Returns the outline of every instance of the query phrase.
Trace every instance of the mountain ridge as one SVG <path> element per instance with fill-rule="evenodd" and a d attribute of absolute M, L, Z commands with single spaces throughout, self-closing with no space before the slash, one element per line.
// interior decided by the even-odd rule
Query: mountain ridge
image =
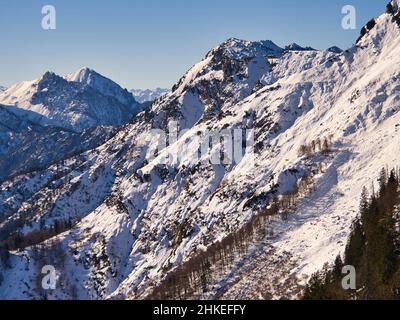
<path fill-rule="evenodd" d="M 138 112 L 144 108 L 134 100 L 133 96 L 113 82 L 87 67 L 77 71 L 73 76 L 61 77 L 52 72 L 46 72 L 37 80 L 21 82 L 0 93 L 0 106 L 3 117 L 0 121 L 0 152 L 2 156 L 0 160 L 0 181 L 16 174 L 44 167 L 77 153 L 93 148 L 111 136 L 117 126 L 125 124 Z"/>
<path fill-rule="evenodd" d="M 102 145 L 49 168 L 11 179 L 0 185 L 0 209 L 9 216 L 0 225 L 3 234 L 17 232 L 27 246 L 11 252 L 11 269 L 2 268 L 4 279 L 0 296 L 5 298 L 94 299 L 119 298 L 144 299 L 181 265 L 213 245 L 223 241 L 273 204 L 274 198 L 288 205 L 289 211 L 266 217 L 265 237 L 259 242 L 251 243 L 251 250 L 234 256 L 230 265 L 208 276 L 203 287 L 197 287 L 196 297 L 237 299 L 276 298 L 296 298 L 313 272 L 332 262 L 344 249 L 351 223 L 357 214 L 359 193 L 363 185 L 370 185 L 381 167 L 398 165 L 397 126 L 400 122 L 399 74 L 392 65 L 399 63 L 400 52 L 397 45 L 400 31 L 388 13 L 375 19 L 376 23 L 354 47 L 338 54 L 326 51 L 289 51 L 285 53 L 270 42 L 247 42 L 231 38 L 210 51 L 204 59 L 189 70 L 168 93 L 136 117 Z M 219 132 L 226 130 L 254 129 L 254 152 L 245 153 L 238 163 L 212 163 L 213 149 L 194 162 L 197 153 L 196 137 L 206 139 L 201 132 Z M 61 269 L 63 288 L 50 293 L 43 292 L 34 285 L 43 263 L 51 263 Z M 157 152 L 152 159 L 147 157 L 154 143 L 154 129 L 169 130 L 174 123 L 186 133 Z M 36 247 L 34 231 L 52 235 Z M 179 155 L 179 161 L 165 163 L 166 155 Z M 53 233 L 58 225 L 63 224 L 62 233 Z M 15 246 L 12 236 L 3 240 Z M 24 260 L 26 256 L 48 258 Z M 304 191 L 304 184 L 313 186 Z M 254 157 L 254 166 L 249 165 Z"/>
<path fill-rule="evenodd" d="M 61 77 L 52 72 L 46 72 L 40 79 L 32 81 L 28 81 L 17 84 L 0 93 L 0 102 L 4 105 L 11 105 L 15 107 L 32 111 L 47 119 L 47 121 L 41 121 L 45 125 L 50 124 L 74 130 L 81 131 L 88 128 L 103 125 L 120 125 L 130 120 L 134 114 L 142 110 L 141 106 L 137 103 L 129 92 L 110 80 L 89 69 L 85 68 L 80 70 L 72 76 Z"/>
<path fill-rule="evenodd" d="M 157 99 L 161 97 L 161 96 L 170 92 L 170 90 L 169 89 L 161 88 L 157 87 L 159 88 L 151 89 L 131 89 L 130 91 L 138 102 L 141 103 L 147 103 L 152 102 Z"/>

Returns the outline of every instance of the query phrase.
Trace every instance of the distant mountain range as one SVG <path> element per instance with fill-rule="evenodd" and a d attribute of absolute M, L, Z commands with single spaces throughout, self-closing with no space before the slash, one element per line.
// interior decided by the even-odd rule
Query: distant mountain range
<path fill-rule="evenodd" d="M 366 25 L 357 43 L 344 51 L 336 47 L 321 51 L 292 44 L 283 49 L 271 41 L 249 41 L 231 38 L 213 48 L 178 80 L 170 92 L 165 92 L 146 109 L 126 90 L 86 67 L 72 75 L 61 77 L 49 72 L 37 80 L 16 85 L 0 93 L 0 173 L 0 295 L 1 299 L 262 299 L 299 299 L 313 273 L 334 264 L 336 257 L 345 251 L 354 220 L 358 216 L 363 186 L 374 188 L 387 180 L 386 169 L 399 166 L 400 91 L 400 11 L 396 0 L 392 8 Z M 44 265 L 53 265 L 58 271 L 58 284 L 55 290 L 45 291 L 38 285 Z M 368 257 L 382 248 L 382 243 L 368 245 Z M 223 148 L 217 148 L 210 138 L 214 132 L 218 143 L 224 140 Z M 156 143 L 163 135 L 168 136 L 168 143 Z M 400 215 L 398 207 L 394 218 L 398 228 Z M 387 272 L 386 266 L 379 260 L 379 268 Z M 362 233 L 354 242 L 363 242 Z M 145 99 L 154 99 L 150 92 Z"/>
<path fill-rule="evenodd" d="M 112 126 L 124 124 L 135 114 L 141 111 L 141 106 L 127 90 L 122 88 L 112 81 L 87 68 L 83 68 L 74 74 L 63 77 L 47 71 L 39 80 L 28 81 L 17 84 L 0 93 L 0 104 L 14 106 L 16 109 L 30 111 L 30 120 L 46 125 L 54 125 L 76 131 L 81 131 L 85 129 L 103 125 L 108 125 Z"/>
<path fill-rule="evenodd" d="M 136 114 L 142 110 L 143 106 L 134 99 L 133 95 L 112 81 L 102 76 L 89 68 L 83 68 L 71 75 L 62 77 L 50 72 L 45 73 L 40 79 L 20 83 L 0 92 L 0 181 L 7 176 L 38 169 L 77 153 L 93 148 L 110 136 L 117 126 L 125 124 Z"/>
<path fill-rule="evenodd" d="M 152 102 L 161 96 L 165 94 L 170 92 L 170 89 L 157 88 L 153 90 L 151 89 L 132 89 L 131 92 L 135 98 L 137 102 L 142 103 Z"/>

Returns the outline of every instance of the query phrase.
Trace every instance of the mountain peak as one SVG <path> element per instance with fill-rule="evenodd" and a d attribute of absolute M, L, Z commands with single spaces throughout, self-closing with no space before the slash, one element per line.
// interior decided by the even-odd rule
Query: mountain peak
<path fill-rule="evenodd" d="M 76 82 L 84 84 L 89 86 L 105 95 L 114 97 L 123 104 L 128 105 L 136 105 L 133 95 L 116 83 L 110 79 L 100 74 L 94 70 L 88 67 L 83 67 L 72 74 L 65 76 L 65 80 L 72 82 Z"/>
<path fill-rule="evenodd" d="M 137 102 L 142 103 L 152 102 L 161 96 L 165 94 L 170 92 L 170 90 L 169 89 L 159 88 L 160 87 L 153 89 L 132 89 L 131 92 L 136 100 Z"/>
<path fill-rule="evenodd" d="M 68 81 L 79 82 L 86 82 L 84 83 L 90 82 L 93 77 L 104 77 L 92 69 L 86 66 L 81 68 L 74 73 L 66 76 L 66 78 Z"/>
<path fill-rule="evenodd" d="M 237 60 L 241 60 L 258 56 L 280 56 L 284 50 L 278 46 L 273 42 L 271 40 L 255 41 L 242 40 L 237 38 L 229 38 L 218 46 L 209 52 L 208 57 L 220 53 L 222 53 L 231 59 Z"/>
<path fill-rule="evenodd" d="M 391 3 L 395 12 L 399 10 L 400 6 L 400 0 L 392 0 Z"/>
<path fill-rule="evenodd" d="M 292 43 L 288 45 L 285 48 L 286 51 L 315 51 L 315 49 L 311 47 L 303 47 L 299 45 L 296 43 Z"/>
<path fill-rule="evenodd" d="M 77 71 L 93 72 L 94 70 L 87 66 L 85 66 L 81 68 Z"/>
<path fill-rule="evenodd" d="M 333 47 L 328 48 L 326 51 L 339 54 L 340 53 L 344 52 L 343 51 L 342 49 L 336 46 L 331 46 Z"/>

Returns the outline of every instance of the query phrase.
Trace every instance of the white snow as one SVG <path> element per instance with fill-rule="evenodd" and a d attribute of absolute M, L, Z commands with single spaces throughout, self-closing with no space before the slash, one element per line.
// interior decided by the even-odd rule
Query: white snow
<path fill-rule="evenodd" d="M 304 174 L 321 165 L 323 171 L 314 175 L 315 189 L 311 194 L 300 199 L 297 208 L 285 222 L 276 217 L 269 225 L 275 235 L 254 245 L 249 256 L 238 262 L 230 277 L 222 279 L 218 285 L 225 285 L 224 297 L 255 298 L 250 290 L 264 281 L 275 280 L 268 287 L 270 296 L 276 299 L 289 294 L 292 299 L 311 274 L 343 252 L 352 221 L 356 217 L 362 187 L 373 184 L 382 166 L 394 167 L 399 164 L 400 86 L 400 71 L 395 66 L 400 65 L 400 29 L 388 14 L 376 18 L 377 24 L 357 45 L 342 53 L 314 51 L 289 51 L 285 53 L 271 42 L 247 42 L 231 38 L 211 51 L 204 60 L 189 70 L 172 91 L 154 103 L 149 111 L 141 114 L 102 146 L 84 154 L 84 158 L 72 157 L 66 165 L 69 170 L 53 182 L 59 187 L 30 186 L 29 181 L 35 177 L 19 177 L 0 186 L 0 200 L 20 199 L 20 188 L 26 188 L 30 196 L 16 212 L 15 217 L 39 202 L 38 210 L 31 214 L 33 219 L 51 221 L 54 215 L 80 217 L 75 227 L 57 238 L 68 253 L 65 264 L 66 284 L 77 280 L 79 298 L 99 299 L 113 297 L 144 298 L 150 287 L 159 283 L 166 273 L 198 251 L 238 229 L 263 207 L 268 205 L 269 199 L 265 199 L 257 206 L 251 202 L 277 187 L 280 193 L 290 191 Z M 249 154 L 237 164 L 210 164 L 213 149 L 193 165 L 194 144 L 202 130 L 247 127 L 254 128 L 256 142 L 263 146 L 255 154 L 255 166 L 249 166 Z M 21 283 L 35 277 L 34 272 L 23 272 L 24 255 L 32 256 L 32 248 L 13 254 L 14 269 L 2 272 L 8 280 L 13 272 L 14 284 L 7 280 L 0 291 L 1 298 L 28 298 L 33 291 L 21 292 Z M 144 161 L 152 136 L 151 128 L 165 128 L 174 121 L 188 131 L 149 162 Z M 299 156 L 298 151 L 302 144 L 330 137 L 334 151 L 327 156 L 318 153 L 308 158 Z M 166 154 L 179 155 L 181 161 L 164 166 L 162 161 Z M 70 294 L 67 289 L 57 289 L 53 298 L 64 298 Z M 291 291 L 285 294 L 281 291 L 280 283 L 288 283 Z M 221 55 L 229 59 L 229 63 L 221 64 Z M 181 237 L 177 236 L 183 227 L 188 230 Z M 34 262 L 26 262 L 30 271 Z"/>
<path fill-rule="evenodd" d="M 161 88 L 157 88 L 155 89 L 132 89 L 131 92 L 135 98 L 137 102 L 142 103 L 151 102 L 170 92 L 170 90 L 168 89 Z"/>
<path fill-rule="evenodd" d="M 129 121 L 133 115 L 142 110 L 141 106 L 135 101 L 132 95 L 126 89 L 122 89 L 119 85 L 88 68 L 82 68 L 74 74 L 62 78 L 49 71 L 38 80 L 22 82 L 11 87 L 3 92 L 0 91 L 0 104 L 12 107 L 11 112 L 26 111 L 30 111 L 29 120 L 42 125 L 52 125 L 80 132 L 86 129 L 104 125 L 122 125 Z"/>

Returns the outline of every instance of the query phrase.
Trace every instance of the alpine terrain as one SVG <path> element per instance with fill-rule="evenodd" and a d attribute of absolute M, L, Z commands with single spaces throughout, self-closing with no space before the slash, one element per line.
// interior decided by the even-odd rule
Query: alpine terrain
<path fill-rule="evenodd" d="M 279 299 L 300 299 L 312 274 L 334 264 L 336 257 L 344 254 L 359 211 L 360 197 L 364 186 L 371 191 L 383 169 L 399 166 L 400 102 L 400 12 L 397 0 L 388 7 L 387 12 L 372 20 L 364 27 L 356 44 L 345 51 L 335 47 L 322 51 L 293 44 L 282 49 L 271 41 L 252 42 L 231 38 L 212 49 L 202 61 L 192 67 L 172 88 L 143 111 L 130 93 L 109 80 L 86 68 L 64 78 L 48 72 L 41 79 L 16 85 L 0 93 L 0 258 L 0 298 L 7 299 Z M 52 290 L 46 290 L 41 286 L 43 266 L 54 266 L 57 276 L 57 286 Z"/>
<path fill-rule="evenodd" d="M 131 91 L 136 100 L 140 103 L 143 103 L 152 102 L 160 97 L 165 94 L 169 93 L 170 91 L 169 89 L 157 88 L 153 90 L 149 89 L 142 90 L 144 89 L 132 89 Z"/>
<path fill-rule="evenodd" d="M 142 105 L 135 101 L 134 97 L 129 92 L 110 80 L 87 68 L 83 68 L 74 74 L 63 78 L 47 71 L 40 79 L 17 84 L 0 92 L 0 181 L 12 175 L 23 172 L 34 171 L 40 168 L 47 168 L 50 164 L 64 159 L 69 156 L 94 148 L 111 136 L 116 126 L 125 124 L 136 114 L 143 109 Z"/>

